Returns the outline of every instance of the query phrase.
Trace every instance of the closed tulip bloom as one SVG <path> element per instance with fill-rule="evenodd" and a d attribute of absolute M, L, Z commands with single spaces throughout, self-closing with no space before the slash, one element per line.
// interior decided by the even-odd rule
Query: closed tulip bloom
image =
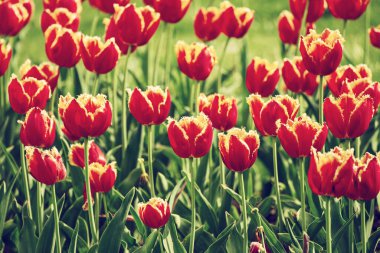
<path fill-rule="evenodd" d="M 202 93 L 199 97 L 199 111 L 204 113 L 211 121 L 213 127 L 221 131 L 227 131 L 236 125 L 238 115 L 236 99 L 234 98 L 228 98 L 223 95 L 219 94 L 213 94 L 206 97 L 206 95 Z"/>
<path fill-rule="evenodd" d="M 44 109 L 51 95 L 51 90 L 49 86 L 46 81 L 42 80 L 38 80 L 32 77 L 29 77 L 22 80 L 18 80 L 16 76 L 12 74 L 11 80 L 8 86 L 8 91 L 9 101 L 12 108 L 16 113 L 21 114 L 25 114 L 30 108 L 34 107 L 38 107 Z"/>
<path fill-rule="evenodd" d="M 339 147 L 335 147 L 334 149 L 326 153 L 317 152 L 313 147 L 311 154 L 310 164 L 308 172 L 308 183 L 313 193 L 322 196 L 327 196 L 339 198 L 340 197 L 345 196 L 350 188 L 352 181 L 354 169 L 354 160 L 353 149 L 347 150 L 343 150 Z"/>
<path fill-rule="evenodd" d="M 244 36 L 248 31 L 254 19 L 254 11 L 248 8 L 244 7 L 236 7 L 232 5 L 229 1 L 225 1 L 220 4 L 221 13 L 222 11 L 221 18 L 221 27 L 222 33 L 229 37 L 236 38 L 240 38 Z"/>
<path fill-rule="evenodd" d="M 356 97 L 351 93 L 349 94 L 343 94 L 336 99 L 331 97 L 325 99 L 323 106 L 323 111 L 325 116 L 326 122 L 332 134 L 337 138 L 342 139 L 355 138 L 360 136 L 364 134 L 368 128 L 374 114 L 373 99 L 368 96 Z"/>
<path fill-rule="evenodd" d="M 94 162 L 89 165 L 90 178 L 90 182 L 91 192 L 96 193 L 96 192 L 105 193 L 110 191 L 114 185 L 117 176 L 117 172 L 115 168 L 115 163 L 105 164 Z"/>
<path fill-rule="evenodd" d="M 300 49 L 301 55 L 305 66 L 308 71 L 316 75 L 328 75 L 335 71 L 339 65 L 342 59 L 343 51 L 343 46 L 342 44 L 344 40 L 338 31 L 332 31 L 326 28 L 321 34 L 317 34 L 313 29 L 307 36 L 301 36 Z"/>
<path fill-rule="evenodd" d="M 345 82 L 343 86 L 341 92 L 346 94 L 351 93 L 355 95 L 357 97 L 368 96 L 373 99 L 374 114 L 376 114 L 380 104 L 380 83 L 378 82 L 373 82 L 368 78 L 363 78 L 350 82 Z"/>
<path fill-rule="evenodd" d="M 72 166 L 75 166 L 81 168 L 85 168 L 84 155 L 84 145 L 82 144 L 77 143 L 72 145 L 71 146 L 69 154 L 69 161 Z M 93 140 L 89 141 L 89 164 L 96 163 L 94 162 L 104 165 L 106 164 L 106 158 L 104 154 L 100 148 Z"/>
<path fill-rule="evenodd" d="M 315 22 L 322 17 L 326 8 L 326 4 L 325 0 L 289 0 L 290 9 L 293 14 L 298 20 L 302 20 L 303 17 L 305 12 L 306 6 L 307 1 L 308 3 L 308 8 L 306 20 L 307 23 L 313 23 Z"/>
<path fill-rule="evenodd" d="M 360 159 L 356 159 L 355 162 L 353 181 L 346 197 L 356 200 L 362 200 L 366 201 L 374 199 L 379 194 L 380 190 L 380 152 L 377 156 L 367 153 Z"/>
<path fill-rule="evenodd" d="M 373 46 L 377 48 L 380 48 L 380 25 L 376 27 L 372 27 L 369 31 L 370 41 Z"/>
<path fill-rule="evenodd" d="M 296 18 L 299 20 L 302 20 L 303 18 L 306 7 L 307 0 L 289 0 L 289 6 L 291 11 L 295 17 Z"/>
<path fill-rule="evenodd" d="M 286 123 L 289 119 L 293 121 L 298 112 L 299 108 L 299 102 L 296 100 L 286 95 L 279 95 L 272 98 L 266 102 L 263 101 L 260 95 L 252 94 L 247 98 L 247 102 L 249 106 L 251 115 L 257 129 L 261 135 L 266 136 L 277 136 L 277 130 L 281 123 Z"/>
<path fill-rule="evenodd" d="M 119 48 L 119 49 L 123 55 L 127 54 L 129 52 L 133 52 L 137 48 L 136 46 L 132 46 L 127 43 L 123 41 L 120 35 L 116 26 L 115 21 L 113 17 L 109 18 L 111 19 L 104 19 L 103 22 L 105 26 L 105 40 L 114 39 Z"/>
<path fill-rule="evenodd" d="M 26 158 L 29 172 L 34 179 L 43 184 L 48 185 L 52 185 L 65 179 L 66 175 L 66 169 L 63 161 L 61 156 L 56 148 L 54 147 L 50 150 L 44 150 L 29 146 L 25 148 L 26 152 Z"/>
<path fill-rule="evenodd" d="M 311 153 L 311 148 L 314 148 L 318 151 L 322 150 L 328 135 L 328 128 L 325 122 L 323 125 L 313 121 L 305 114 L 301 115 L 303 116 L 298 117 L 294 120 L 289 119 L 286 123 L 282 123 L 278 130 L 278 137 L 281 144 L 284 149 L 290 157 L 294 158 L 305 157 L 309 157 Z"/>
<path fill-rule="evenodd" d="M 290 44 L 297 45 L 298 40 L 300 32 L 301 24 L 299 20 L 294 17 L 292 13 L 286 10 L 282 12 L 281 13 L 278 22 L 278 28 L 279 36 L 281 40 L 284 44 Z"/>
<path fill-rule="evenodd" d="M 263 97 L 267 97 L 273 94 L 273 93 L 280 78 L 280 71 L 278 67 L 277 63 L 269 63 L 267 60 L 255 57 L 247 67 L 246 76 L 246 84 L 247 90 L 251 93 L 255 93 L 260 95 Z"/>
<path fill-rule="evenodd" d="M 210 150 L 213 138 L 213 133 L 212 124 L 208 117 L 204 113 L 200 113 L 197 117 L 184 117 L 177 121 L 170 119 L 167 129 L 168 133 L 169 141 L 173 150 L 179 157 L 184 158 L 191 158 L 189 157 L 197 158 L 201 157 L 207 154 Z"/>
<path fill-rule="evenodd" d="M 45 80 L 48 84 L 49 85 L 52 92 L 54 91 L 57 85 L 59 77 L 59 68 L 49 62 L 44 62 L 38 65 L 32 65 L 30 60 L 26 60 L 22 66 L 20 68 L 20 72 L 22 79 L 27 79 L 25 78 L 31 77 L 35 78 L 39 80 Z"/>
<path fill-rule="evenodd" d="M 171 95 L 167 87 L 164 92 L 160 87 L 156 86 L 148 86 L 147 90 L 143 91 L 137 88 L 130 92 L 128 106 L 131 113 L 134 117 L 140 124 L 147 125 L 158 125 L 164 122 L 167 118 L 170 112 L 171 102 Z"/>
<path fill-rule="evenodd" d="M 244 129 L 234 128 L 225 133 L 218 133 L 219 143 L 219 149 L 223 162 L 229 170 L 237 172 L 242 172 L 248 169 L 253 165 L 256 160 L 258 151 L 260 145 L 260 141 L 259 136 L 256 131 L 252 131 L 246 132 Z"/>
<path fill-rule="evenodd" d="M 74 32 L 78 31 L 79 25 L 79 15 L 75 13 L 69 11 L 68 9 L 64 8 L 58 8 L 52 11 L 48 9 L 46 9 L 42 12 L 41 17 L 41 28 L 44 33 L 51 25 L 56 24 L 57 24 L 63 27 L 73 30 Z"/>
<path fill-rule="evenodd" d="M 170 218 L 171 212 L 169 204 L 164 200 L 160 198 L 155 197 L 150 199 L 147 203 L 140 203 L 138 206 L 138 213 L 141 220 L 144 224 L 150 228 L 154 228 L 156 229 L 162 227 L 167 223 Z"/>
<path fill-rule="evenodd" d="M 68 10 L 73 13 L 80 13 L 82 9 L 81 3 L 83 2 L 80 0 L 43 0 L 43 5 L 44 9 L 49 9 L 47 10 L 53 11 L 58 8 L 64 8 Z"/>
<path fill-rule="evenodd" d="M 192 0 L 150 0 L 152 1 L 147 1 L 144 3 L 149 4 L 161 15 L 161 20 L 168 23 L 177 23 L 183 19 L 189 8 Z"/>
<path fill-rule="evenodd" d="M 6 44 L 5 40 L 1 39 L 0 40 L 0 77 L 4 75 L 6 72 L 9 66 L 10 61 L 12 56 L 12 49 L 10 45 L 11 44 Z"/>
<path fill-rule="evenodd" d="M 119 59 L 120 55 L 120 51 L 113 37 L 105 42 L 104 42 L 98 37 L 83 36 L 80 45 L 80 51 L 82 60 L 84 65 L 86 69 L 97 74 L 106 74 L 114 69 Z"/>
<path fill-rule="evenodd" d="M 80 33 L 74 32 L 67 28 L 62 27 L 56 24 L 54 24 L 47 29 L 45 33 L 45 48 L 48 59 L 59 66 L 68 68 L 72 67 L 76 65 L 80 59 L 80 43 L 81 37 Z"/>
<path fill-rule="evenodd" d="M 55 140 L 56 130 L 56 125 L 53 115 L 51 118 L 46 111 L 41 109 L 37 107 L 32 107 L 26 114 L 24 122 L 20 121 L 18 122 L 21 124 L 20 135 L 20 139 L 22 143 L 26 146 L 32 146 L 42 148 L 47 148 L 52 146 Z"/>
<path fill-rule="evenodd" d="M 318 80 L 318 76 L 315 75 L 306 70 L 301 57 L 297 56 L 292 59 L 285 59 L 281 71 L 283 79 L 287 89 L 295 93 L 304 93 L 310 96 L 312 96 L 318 87 L 319 84 Z"/>
<path fill-rule="evenodd" d="M 98 9 L 103 12 L 110 14 L 113 14 L 115 10 L 114 9 L 114 5 L 116 4 L 120 6 L 125 6 L 130 3 L 130 0 L 89 0 L 90 5 Z"/>
<path fill-rule="evenodd" d="M 34 3 L 30 0 L 2 0 L 0 3 L 0 17 L 2 18 L 2 22 L 0 22 L 0 35 L 7 36 L 15 36 L 29 23 L 34 7 Z"/>
<path fill-rule="evenodd" d="M 370 2 L 370 0 L 327 0 L 328 6 L 330 11 L 333 16 L 339 19 L 350 20 L 355 20 L 359 18 L 366 10 L 367 7 Z"/>
<path fill-rule="evenodd" d="M 112 116 L 112 111 L 111 106 L 105 95 L 100 94 L 93 96 L 86 94 L 82 94 L 75 98 L 69 94 L 64 97 L 62 95 L 59 100 L 59 114 L 64 125 L 62 130 L 67 137 L 71 140 L 77 140 L 83 137 L 85 138 L 90 137 L 97 137 L 103 134 L 111 124 Z"/>
<path fill-rule="evenodd" d="M 194 30 L 197 37 L 201 40 L 205 42 L 211 41 L 215 39 L 220 35 L 221 31 L 221 13 L 219 9 L 215 7 L 210 7 L 206 9 L 205 8 L 201 8 L 197 13 L 194 20 Z"/>
<path fill-rule="evenodd" d="M 176 51 L 178 65 L 181 72 L 188 76 L 190 78 L 194 80 L 201 81 L 206 80 L 212 71 L 214 66 L 216 62 L 216 55 L 215 51 L 213 47 L 209 47 L 205 44 L 196 42 L 189 45 L 182 41 L 177 42 L 175 49 Z"/>

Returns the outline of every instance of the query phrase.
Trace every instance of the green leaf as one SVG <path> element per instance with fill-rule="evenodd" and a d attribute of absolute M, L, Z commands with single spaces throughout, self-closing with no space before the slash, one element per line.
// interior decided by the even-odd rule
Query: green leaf
<path fill-rule="evenodd" d="M 221 252 L 225 252 L 226 247 L 226 243 L 229 236 L 235 227 L 236 225 L 236 223 L 232 223 L 226 227 L 218 236 L 216 239 L 210 246 L 205 253 Z"/>
<path fill-rule="evenodd" d="M 36 243 L 38 239 L 35 233 L 36 229 L 35 223 L 33 221 L 28 215 L 27 208 L 27 204 L 24 204 L 22 215 L 23 225 L 20 232 L 20 241 L 18 246 L 19 252 L 32 253 L 34 253 L 36 248 Z"/>
<path fill-rule="evenodd" d="M 136 225 L 138 231 L 143 237 L 145 239 L 147 235 L 146 234 L 146 228 L 144 224 L 142 222 L 139 216 L 133 206 L 131 206 L 130 211 L 130 212 L 134 219 L 134 221 Z"/>
<path fill-rule="evenodd" d="M 174 221 L 173 217 L 171 217 L 169 221 L 166 225 L 165 227 L 163 239 L 164 239 L 164 246 L 166 250 L 166 252 L 173 253 L 184 253 L 188 252 L 186 250 L 178 238 L 177 231 Z"/>
<path fill-rule="evenodd" d="M 195 232 L 195 239 L 194 252 L 202 252 L 206 251 L 215 240 L 214 236 L 208 232 L 206 230 L 205 232 L 204 226 L 197 228 Z M 188 234 L 183 241 L 183 244 L 186 249 L 190 248 L 189 247 L 190 241 L 190 234 Z"/>
<path fill-rule="evenodd" d="M 339 244 L 339 242 L 344 233 L 348 230 L 348 227 L 351 223 L 355 217 L 355 214 L 353 214 L 340 228 L 338 231 L 334 233 L 332 241 L 332 248 L 334 252 Z"/>
<path fill-rule="evenodd" d="M 159 235 L 159 231 L 158 230 L 154 230 L 148 237 L 143 246 L 140 247 L 136 250 L 132 252 L 135 253 L 142 253 L 153 252 L 153 250 L 157 242 L 157 239 Z"/>
<path fill-rule="evenodd" d="M 142 172 L 141 168 L 138 167 L 131 171 L 125 179 L 121 182 L 120 183 L 117 188 L 119 192 L 124 193 L 129 192 L 139 180 Z"/>
<path fill-rule="evenodd" d="M 80 224 L 81 222 L 78 218 L 78 221 L 75 227 L 75 230 L 74 230 L 69 226 L 63 222 L 61 221 L 59 222 L 60 228 L 63 232 L 68 238 L 72 238 L 71 239 L 70 247 L 72 243 L 74 248 L 75 245 L 76 250 L 75 252 L 81 251 L 81 252 L 85 251 L 86 252 L 88 251 L 88 247 L 87 243 L 79 234 Z M 76 231 L 77 229 L 77 233 Z M 74 239 L 73 237 L 74 235 Z"/>
<path fill-rule="evenodd" d="M 182 178 L 175 186 L 171 192 L 171 194 L 169 200 L 169 205 L 173 213 L 174 207 L 175 206 L 173 206 L 176 200 L 179 196 L 177 196 L 180 192 L 180 191 L 183 186 L 185 178 Z"/>
<path fill-rule="evenodd" d="M 370 235 L 370 236 L 367 243 L 368 248 L 368 252 L 375 252 L 376 248 L 380 241 L 380 228 Z"/>
<path fill-rule="evenodd" d="M 68 253 L 76 253 L 77 251 L 78 231 L 79 233 L 79 221 L 77 221 L 77 223 L 71 237 L 70 242 Z"/>
<path fill-rule="evenodd" d="M 242 197 L 232 189 L 227 186 L 226 184 L 222 184 L 221 186 L 234 200 L 238 202 L 239 205 L 242 205 Z"/>

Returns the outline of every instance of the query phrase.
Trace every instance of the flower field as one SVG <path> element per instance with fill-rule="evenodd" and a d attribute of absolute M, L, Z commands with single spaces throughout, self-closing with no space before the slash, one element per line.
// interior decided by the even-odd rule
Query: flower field
<path fill-rule="evenodd" d="M 380 252 L 380 16 L 380 0 L 275 0 L 261 1 L 233 0 L 229 1 L 199 0 L 0 0 L 0 252 L 145 252 L 193 253 L 318 252 L 365 253 Z"/>

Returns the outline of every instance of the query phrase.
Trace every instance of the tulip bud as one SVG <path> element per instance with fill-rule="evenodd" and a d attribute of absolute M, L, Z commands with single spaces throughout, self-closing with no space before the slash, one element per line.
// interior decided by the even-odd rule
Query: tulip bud
<path fill-rule="evenodd" d="M 120 6 L 125 6 L 129 4 L 130 2 L 130 0 L 105 0 L 107 1 L 101 0 L 89 0 L 89 4 L 94 7 L 105 13 L 112 14 L 115 12 L 114 7 L 115 3 L 116 4 Z"/>
<path fill-rule="evenodd" d="M 53 11 L 58 8 L 64 8 L 68 10 L 73 13 L 80 13 L 82 9 L 81 2 L 83 1 L 79 0 L 43 0 L 43 5 L 44 9 L 49 9 L 47 10 Z"/>
<path fill-rule="evenodd" d="M 160 87 L 156 86 L 148 86 L 147 91 L 142 91 L 138 88 L 136 88 L 130 93 L 128 106 L 131 113 L 134 117 L 140 124 L 147 125 L 158 125 L 164 122 L 168 116 L 170 112 L 171 103 L 171 99 L 170 94 L 167 87 L 164 92 Z"/>
<path fill-rule="evenodd" d="M 52 11 L 48 9 L 44 10 L 41 15 L 41 28 L 44 33 L 51 25 L 56 24 L 57 24 L 63 27 L 70 29 L 75 32 L 78 31 L 79 25 L 79 15 L 75 13 L 69 11 L 68 9 L 64 8 L 58 8 L 53 11 Z"/>
<path fill-rule="evenodd" d="M 80 33 L 73 32 L 73 31 L 67 28 L 62 27 L 56 24 L 54 24 L 47 29 L 45 33 L 45 48 L 48 59 L 61 67 L 69 68 L 76 65 L 80 59 L 80 43 L 81 37 Z"/>
<path fill-rule="evenodd" d="M 202 93 L 199 97 L 199 111 L 204 113 L 211 121 L 213 127 L 221 131 L 227 131 L 236 125 L 238 113 L 237 109 L 236 98 L 228 98 L 223 95 L 217 94 L 210 95 L 206 97 L 206 95 Z"/>
<path fill-rule="evenodd" d="M 282 123 L 278 130 L 278 137 L 282 146 L 289 156 L 293 158 L 305 157 L 309 157 L 311 153 L 311 148 L 314 148 L 318 151 L 322 150 L 328 135 L 328 129 L 326 123 L 322 125 L 316 122 L 314 122 L 305 114 L 302 115 L 294 120 L 295 121 L 289 119 L 286 123 Z"/>
<path fill-rule="evenodd" d="M 30 108 L 34 107 L 38 107 L 44 109 L 51 95 L 51 90 L 49 86 L 45 80 L 38 80 L 32 77 L 29 77 L 22 80 L 18 80 L 16 76 L 12 74 L 11 80 L 8 86 L 8 90 L 9 100 L 11 106 L 14 111 L 19 114 L 25 114 Z"/>
<path fill-rule="evenodd" d="M 309 170 L 308 171 L 308 182 L 311 189 L 314 194 L 339 198 L 345 195 L 350 187 L 352 180 L 354 168 L 354 160 L 353 149 L 347 150 L 343 150 L 336 146 L 334 149 L 326 153 L 321 153 L 312 148 Z"/>
<path fill-rule="evenodd" d="M 326 28 L 321 34 L 317 34 L 315 30 L 311 30 L 309 34 L 305 36 L 301 36 L 300 49 L 301 54 L 303 62 L 305 66 L 308 71 L 315 75 L 328 75 L 335 71 L 339 65 L 342 59 L 343 53 L 343 44 L 344 40 L 338 31 L 332 31 Z"/>
<path fill-rule="evenodd" d="M 174 151 L 179 157 L 183 158 L 187 158 L 191 157 L 198 158 L 203 156 L 207 154 L 210 150 L 213 138 L 213 134 L 212 123 L 204 113 L 200 113 L 197 117 L 184 117 L 177 121 L 170 119 L 167 129 L 168 133 L 169 141 Z"/>
<path fill-rule="evenodd" d="M 234 128 L 227 132 L 227 134 L 221 133 L 218 134 L 219 142 L 218 146 L 223 162 L 226 166 L 229 169 L 236 172 L 242 172 L 248 169 L 253 165 L 256 160 L 258 151 L 260 144 L 260 140 L 258 135 L 256 131 L 252 131 L 246 132 L 244 129 Z"/>
<path fill-rule="evenodd" d="M 367 7 L 370 2 L 370 0 L 327 0 L 328 6 L 330 11 L 333 16 L 339 19 L 350 20 L 355 20 L 359 18 L 366 10 Z"/>
<path fill-rule="evenodd" d="M 207 79 L 213 69 L 216 62 L 216 54 L 213 47 L 209 47 L 202 43 L 193 43 L 189 45 L 182 41 L 178 41 L 175 48 L 177 57 L 177 61 L 180 69 L 182 73 L 183 73 L 193 80 L 202 81 Z"/>
<path fill-rule="evenodd" d="M 90 179 L 90 183 L 91 191 L 94 193 L 98 192 L 105 193 L 110 191 L 114 185 L 117 176 L 117 172 L 115 168 L 115 163 L 107 164 L 103 164 L 96 162 L 89 164 Z"/>
<path fill-rule="evenodd" d="M 45 80 L 48 84 L 49 85 L 52 92 L 54 91 L 57 85 L 59 77 L 59 68 L 49 62 L 44 62 L 39 65 L 31 65 L 31 64 L 30 60 L 26 60 L 24 64 L 20 67 L 20 72 L 22 79 L 27 79 L 25 78 L 31 77 L 35 78 L 39 80 Z"/>
<path fill-rule="evenodd" d="M 15 36 L 29 23 L 34 7 L 34 3 L 30 0 L 14 0 L 10 1 L 0 1 L 0 16 L 2 20 L 0 23 L 0 35 L 7 36 Z"/>
<path fill-rule="evenodd" d="M 75 166 L 81 168 L 85 168 L 84 155 L 84 145 L 82 144 L 77 144 L 79 143 L 71 145 L 70 153 L 69 154 L 69 161 L 72 166 Z M 89 141 L 89 164 L 95 163 L 95 162 L 105 166 L 106 163 L 106 158 L 104 154 L 98 145 L 93 141 Z"/>
<path fill-rule="evenodd" d="M 138 213 L 141 220 L 145 225 L 151 228 L 158 228 L 162 227 L 167 223 L 170 218 L 171 212 L 169 204 L 164 200 L 163 199 L 154 197 L 150 199 L 147 203 L 140 203 L 138 207 Z"/>
<path fill-rule="evenodd" d="M 52 185 L 65 179 L 66 175 L 66 169 L 63 162 L 62 158 L 57 149 L 54 147 L 50 150 L 43 150 L 33 147 L 29 146 L 25 148 L 26 152 L 26 158 L 28 166 L 29 172 L 35 180 L 46 185 Z"/>
<path fill-rule="evenodd" d="M 298 20 L 302 20 L 305 12 L 306 7 L 306 3 L 308 3 L 308 7 L 306 21 L 308 23 L 313 23 L 317 21 L 318 19 L 322 17 L 326 8 L 326 4 L 325 0 L 289 0 L 290 9 L 293 14 Z"/>
<path fill-rule="evenodd" d="M 109 39 L 105 43 L 98 37 L 83 36 L 80 45 L 81 58 L 86 69 L 97 74 L 105 74 L 113 70 L 118 62 L 120 55 L 120 51 L 118 47 L 115 42 L 114 38 Z"/>
<path fill-rule="evenodd" d="M 281 13 L 278 22 L 278 28 L 279 36 L 281 40 L 284 44 L 290 44 L 297 45 L 298 40 L 300 32 L 301 24 L 299 20 L 294 17 L 292 13 L 286 10 L 282 12 Z"/>
<path fill-rule="evenodd" d="M 32 107 L 26 114 L 24 122 L 20 121 L 21 126 L 20 133 L 20 139 L 22 143 L 26 146 L 31 146 L 43 148 L 47 148 L 52 146 L 54 142 L 55 138 L 56 123 L 53 116 L 49 117 L 48 113 L 44 110 L 37 107 Z"/>
<path fill-rule="evenodd" d="M 370 40 L 371 43 L 374 47 L 379 48 L 380 48 L 380 24 L 379 26 L 370 28 L 369 32 Z"/>
<path fill-rule="evenodd" d="M 150 4 L 161 16 L 161 20 L 168 23 L 177 23 L 182 20 L 189 8 L 192 0 L 151 0 L 150 2 L 146 1 L 147 3 L 145 4 Z"/>
<path fill-rule="evenodd" d="M 263 246 L 260 242 L 251 242 L 250 246 L 249 253 L 259 253 L 266 252 Z"/>
<path fill-rule="evenodd" d="M 255 57 L 247 67 L 246 76 L 246 86 L 248 90 L 251 94 L 254 93 L 261 95 L 263 97 L 267 97 L 273 94 L 273 93 L 280 78 L 280 72 L 277 63 L 270 64 L 267 60 Z"/>
<path fill-rule="evenodd" d="M 237 8 L 228 1 L 225 1 L 220 4 L 221 13 L 222 11 L 221 18 L 221 29 L 224 34 L 228 37 L 239 38 L 243 37 L 248 31 L 254 19 L 254 11 L 248 8 L 244 7 Z"/>
<path fill-rule="evenodd" d="M 368 96 L 356 97 L 351 93 L 349 94 L 343 94 L 336 99 L 331 97 L 325 99 L 323 106 L 323 110 L 325 117 L 326 122 L 332 134 L 337 138 L 344 139 L 351 138 L 355 138 L 360 136 L 364 134 L 368 128 L 374 114 L 373 99 Z"/>
<path fill-rule="evenodd" d="M 69 94 L 64 97 L 62 95 L 59 100 L 59 114 L 64 125 L 62 130 L 67 137 L 71 140 L 77 140 L 83 137 L 97 137 L 103 134 L 111 124 L 112 116 L 112 111 L 111 106 L 105 95 L 100 94 L 93 96 L 86 94 L 82 94 L 75 98 L 74 98 Z"/>
<path fill-rule="evenodd" d="M 206 9 L 205 8 L 201 8 L 196 15 L 194 21 L 194 28 L 196 36 L 200 39 L 205 42 L 211 41 L 215 39 L 220 35 L 221 31 L 221 18 L 220 20 L 221 13 L 219 9 L 215 7 L 210 7 Z"/>
<path fill-rule="evenodd" d="M 6 44 L 5 40 L 1 39 L 0 40 L 0 77 L 4 75 L 6 72 L 9 66 L 10 61 L 12 56 L 12 49 L 10 45 L 11 44 Z"/>
<path fill-rule="evenodd" d="M 260 95 L 252 94 L 247 98 L 247 102 L 250 108 L 250 112 L 256 127 L 259 132 L 264 136 L 277 136 L 277 131 L 281 123 L 285 123 L 289 120 L 287 119 L 294 120 L 298 112 L 299 108 L 299 102 L 296 100 L 286 95 L 279 95 L 272 98 L 266 102 L 263 101 Z"/>

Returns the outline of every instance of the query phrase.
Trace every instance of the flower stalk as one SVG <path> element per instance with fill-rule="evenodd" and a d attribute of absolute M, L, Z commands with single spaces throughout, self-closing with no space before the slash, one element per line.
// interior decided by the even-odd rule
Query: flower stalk
<path fill-rule="evenodd" d="M 156 197 L 154 180 L 153 167 L 153 146 L 154 138 L 153 140 L 154 130 L 154 126 L 152 125 L 148 125 L 148 157 L 149 175 L 149 181 L 151 192 L 151 197 Z"/>
<path fill-rule="evenodd" d="M 126 151 L 128 143 L 127 128 L 127 90 L 126 92 L 127 86 L 127 85 L 128 63 L 130 54 L 129 52 L 129 48 L 126 54 L 125 65 L 123 82 L 122 95 L 122 160 L 124 163 L 125 159 Z"/>
<path fill-rule="evenodd" d="M 196 212 L 195 203 L 195 173 L 196 159 L 192 158 L 190 158 L 190 166 L 191 186 L 191 227 L 190 240 L 189 253 L 194 253 L 195 233 Z"/>
<path fill-rule="evenodd" d="M 54 211 L 53 209 L 54 215 L 55 228 L 56 242 L 56 249 L 58 253 L 61 253 L 61 245 L 60 238 L 59 223 L 59 219 L 58 208 L 57 204 L 56 195 L 55 184 L 53 184 L 52 187 L 52 197 L 53 205 Z"/>
<path fill-rule="evenodd" d="M 25 148 L 23 144 L 21 142 L 20 144 L 20 155 L 22 170 L 22 176 L 23 184 L 25 189 L 25 193 L 26 197 L 28 214 L 30 218 L 32 218 L 32 214 L 30 196 L 29 186 L 28 179 L 28 175 L 25 160 Z"/>
<path fill-rule="evenodd" d="M 242 202 L 242 206 L 243 224 L 243 241 L 243 252 L 248 252 L 248 230 L 247 213 L 247 209 L 246 196 L 244 184 L 244 176 L 242 172 L 237 174 L 239 174 L 239 184 L 241 192 Z"/>
<path fill-rule="evenodd" d="M 280 194 L 279 180 L 278 171 L 277 152 L 277 139 L 274 137 L 272 140 L 272 146 L 274 171 L 275 183 L 276 202 L 278 211 L 278 219 L 280 231 L 282 230 L 284 223 L 283 211 L 282 206 Z"/>

